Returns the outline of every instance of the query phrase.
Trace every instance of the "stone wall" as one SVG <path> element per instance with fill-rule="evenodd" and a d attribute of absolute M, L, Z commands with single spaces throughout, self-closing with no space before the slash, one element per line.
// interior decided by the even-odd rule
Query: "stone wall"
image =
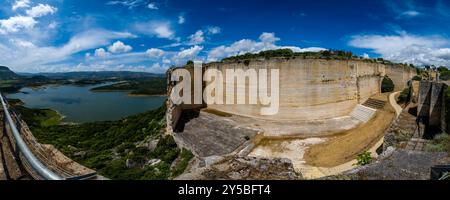
<path fill-rule="evenodd" d="M 443 87 L 447 89 L 443 89 L 444 91 L 442 107 L 441 118 L 441 129 L 446 133 L 450 134 L 450 116 L 448 115 L 450 112 L 450 97 L 445 96 L 446 90 L 449 90 L 449 86 L 448 83 L 444 83 L 447 84 Z"/>
<path fill-rule="evenodd" d="M 218 105 L 214 104 L 206 105 L 188 105 L 174 106 L 168 99 L 168 114 L 167 121 L 170 133 L 170 127 L 175 125 L 183 109 L 189 109 L 193 107 L 206 107 L 225 112 L 238 115 L 273 120 L 315 120 L 339 117 L 349 115 L 356 105 L 365 101 L 374 94 L 380 93 L 382 77 L 386 75 L 390 77 L 396 85 L 395 90 L 401 90 L 406 86 L 408 81 L 415 75 L 415 70 L 408 67 L 400 67 L 354 60 L 340 60 L 306 59 L 299 58 L 291 59 L 278 58 L 267 60 L 253 60 L 249 62 L 219 63 L 211 63 L 203 65 L 203 73 L 208 69 L 216 69 L 222 72 L 223 76 L 223 84 L 227 84 L 226 69 L 241 69 L 245 70 L 252 69 L 258 70 L 263 69 L 279 69 L 280 81 L 280 104 L 278 114 L 265 116 L 260 114 L 261 108 L 266 107 L 259 102 L 255 105 Z M 243 87 L 247 88 L 256 87 L 247 81 L 242 85 L 235 84 L 236 88 Z M 227 92 L 225 86 L 223 94 L 225 98 L 231 98 L 231 91 Z M 170 94 L 171 88 L 176 84 L 169 81 L 168 94 Z M 246 89 L 245 96 L 248 103 L 249 92 Z M 193 67 L 187 67 L 193 74 Z M 211 83 L 204 82 L 203 87 Z M 170 69 L 168 75 L 172 74 Z"/>
<path fill-rule="evenodd" d="M 285 59 L 255 60 L 248 63 L 215 63 L 206 65 L 206 69 L 214 68 L 220 70 L 224 74 L 226 69 L 280 69 L 280 105 L 278 114 L 269 116 L 264 116 L 260 115 L 261 104 L 253 105 L 208 105 L 208 107 L 225 112 L 246 116 L 276 120 L 312 120 L 332 118 L 348 115 L 356 105 L 365 101 L 371 96 L 380 92 L 382 76 L 387 75 L 391 77 L 396 85 L 396 90 L 401 90 L 414 75 L 408 68 L 388 66 L 378 63 L 370 63 L 362 61 L 330 60 L 314 59 Z M 225 96 L 229 97 L 229 93 L 225 92 Z M 224 82 L 226 84 L 226 76 L 224 75 Z M 249 86 L 246 82 L 245 88 Z M 248 91 L 246 95 L 248 98 Z"/>
<path fill-rule="evenodd" d="M 418 116 L 428 128 L 429 130 L 438 129 L 437 131 L 441 132 L 442 131 L 446 131 L 448 123 L 446 120 L 447 119 L 446 112 L 446 100 L 444 94 L 445 90 L 449 87 L 445 83 L 441 83 L 425 81 L 421 81 L 420 84 L 419 98 L 418 107 Z"/>
<path fill-rule="evenodd" d="M 201 108 L 205 105 L 201 104 L 188 104 L 176 105 L 172 102 L 170 98 L 166 101 L 166 133 L 168 134 L 172 134 L 183 112 L 183 110 L 189 110 Z M 173 88 L 177 83 L 178 82 L 171 81 L 170 77 L 172 73 L 177 68 L 173 68 L 168 70 L 166 74 L 167 78 L 167 93 L 169 98 Z M 194 73 L 193 67 L 183 67 L 186 69 L 190 72 L 192 78 Z M 191 95 L 191 99 L 193 103 L 194 97 L 193 98 L 194 93 L 192 91 Z M 193 82 L 192 85 L 193 87 Z"/>

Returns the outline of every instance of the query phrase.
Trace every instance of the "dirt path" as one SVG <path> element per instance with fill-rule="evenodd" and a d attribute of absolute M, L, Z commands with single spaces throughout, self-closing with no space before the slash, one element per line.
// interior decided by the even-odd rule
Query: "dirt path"
<path fill-rule="evenodd" d="M 374 146 L 383 136 L 385 131 L 389 126 L 395 116 L 395 110 L 388 102 L 383 109 L 378 110 L 375 116 L 369 122 L 359 126 L 359 127 L 342 133 L 342 135 L 338 136 L 323 143 L 312 146 L 306 150 L 304 157 L 307 165 L 322 167 L 334 167 L 353 160 L 357 157 L 357 155 Z M 384 101 L 388 101 L 388 94 L 381 94 L 376 99 L 384 99 Z"/>
<path fill-rule="evenodd" d="M 401 92 L 396 92 L 389 95 L 389 102 L 395 110 L 396 116 L 396 117 L 400 116 L 400 115 L 402 111 L 403 110 L 401 106 L 397 104 L 396 98 L 395 97 Z"/>

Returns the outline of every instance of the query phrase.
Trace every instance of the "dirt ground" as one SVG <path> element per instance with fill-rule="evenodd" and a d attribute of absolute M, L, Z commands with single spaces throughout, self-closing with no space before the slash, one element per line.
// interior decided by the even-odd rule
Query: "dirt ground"
<path fill-rule="evenodd" d="M 304 157 L 306 164 L 321 167 L 333 167 L 350 161 L 356 158 L 358 154 L 359 154 L 373 146 L 383 137 L 385 131 L 389 126 L 395 116 L 395 112 L 389 103 L 386 103 L 385 107 L 377 111 L 376 115 L 367 123 L 361 125 L 357 128 L 344 132 L 338 136 L 323 143 L 313 145 L 305 151 Z M 372 98 L 388 101 L 388 94 L 382 94 Z"/>

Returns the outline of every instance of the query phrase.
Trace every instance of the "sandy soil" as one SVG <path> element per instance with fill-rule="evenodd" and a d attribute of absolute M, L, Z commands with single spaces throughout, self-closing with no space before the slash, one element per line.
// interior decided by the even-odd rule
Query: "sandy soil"
<path fill-rule="evenodd" d="M 383 136 L 385 131 L 389 126 L 395 116 L 395 111 L 388 102 L 387 105 L 382 109 L 378 110 L 374 118 L 373 118 L 367 123 L 360 125 L 358 128 L 343 132 L 341 135 L 327 141 L 323 143 L 310 146 L 305 152 L 304 157 L 305 161 L 309 165 L 321 167 L 333 167 L 351 161 L 357 157 L 357 155 L 370 148 L 376 144 Z M 383 100 L 388 101 L 388 94 L 379 94 L 381 95 L 374 98 Z"/>

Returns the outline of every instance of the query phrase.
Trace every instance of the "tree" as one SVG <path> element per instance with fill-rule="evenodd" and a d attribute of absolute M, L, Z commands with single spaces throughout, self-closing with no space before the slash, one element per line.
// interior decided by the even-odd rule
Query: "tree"
<path fill-rule="evenodd" d="M 416 75 L 416 76 L 413 77 L 412 80 L 416 81 L 420 81 L 423 79 L 421 77 Z"/>
<path fill-rule="evenodd" d="M 395 86 L 392 80 L 387 76 L 385 76 L 382 81 L 381 88 L 382 93 L 388 92 L 392 92 L 394 90 Z"/>
<path fill-rule="evenodd" d="M 438 69 L 438 71 L 442 73 L 443 72 L 449 71 L 449 69 L 448 68 L 444 66 L 440 66 Z"/>

